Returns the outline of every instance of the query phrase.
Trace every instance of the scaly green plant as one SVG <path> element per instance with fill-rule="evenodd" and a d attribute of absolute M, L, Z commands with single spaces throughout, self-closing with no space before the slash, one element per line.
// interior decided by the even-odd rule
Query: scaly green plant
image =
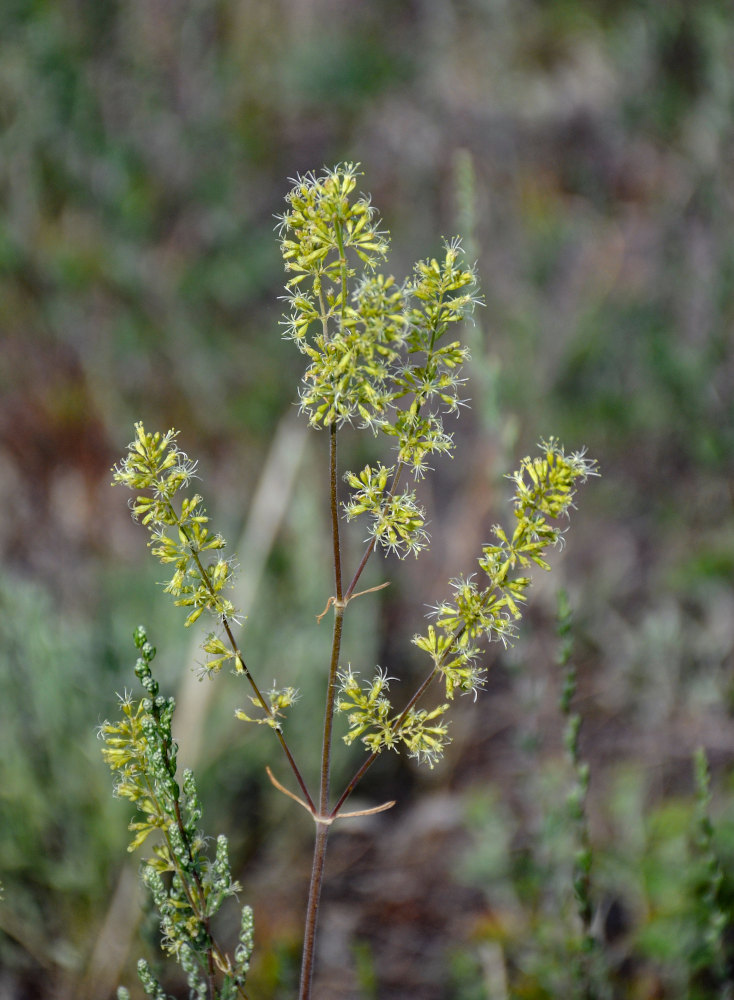
<path fill-rule="evenodd" d="M 560 523 L 571 509 L 578 486 L 598 470 L 583 452 L 568 454 L 553 437 L 541 443 L 541 454 L 523 459 L 514 475 L 514 525 L 509 531 L 498 525 L 478 558 L 478 573 L 450 580 L 450 594 L 433 609 L 434 622 L 412 640 L 429 659 L 425 677 L 402 708 L 395 708 L 387 695 L 392 678 L 381 668 L 367 681 L 340 660 L 345 613 L 351 601 L 368 592 L 356 588 L 374 552 L 415 557 L 429 545 L 425 511 L 416 492 L 434 457 L 453 452 L 453 436 L 445 430 L 444 417 L 459 414 L 467 350 L 455 332 L 480 302 L 474 269 L 466 263 L 459 240 L 445 241 L 441 257 L 418 261 L 411 276 L 402 282 L 377 270 L 389 251 L 389 241 L 367 196 L 356 193 L 357 167 L 344 165 L 295 179 L 278 226 L 287 279 L 285 334 L 309 360 L 300 388 L 300 405 L 311 426 L 328 432 L 328 468 L 334 589 L 319 620 L 331 609 L 333 621 L 318 787 L 313 796 L 284 735 L 284 715 L 298 694 L 290 687 L 261 691 L 234 637 L 242 616 L 225 595 L 233 574 L 233 562 L 223 556 L 224 539 L 211 531 L 201 496 L 188 490 L 197 467 L 177 445 L 177 432 L 149 433 L 139 422 L 127 455 L 114 471 L 114 481 L 133 489 L 132 514 L 149 529 L 152 554 L 174 571 L 164 589 L 187 611 L 187 627 L 206 612 L 218 625 L 204 640 L 208 674 L 216 674 L 227 663 L 249 682 L 255 715 L 237 709 L 238 718 L 272 728 L 301 793 L 295 794 L 270 775 L 274 785 L 309 811 L 316 826 L 312 872 L 306 911 L 299 1000 L 311 997 L 319 906 L 329 830 L 336 820 L 363 814 L 345 811 L 344 804 L 381 752 L 402 750 L 433 768 L 449 740 L 446 711 L 457 694 L 477 693 L 486 678 L 480 654 L 484 642 L 513 640 L 531 582 L 527 571 L 534 565 L 548 570 L 547 551 L 564 540 Z M 209 866 L 192 841 L 188 868 L 177 852 L 194 831 L 165 805 L 159 817 L 135 784 L 145 816 L 140 836 L 159 826 L 178 846 L 163 849 L 168 867 L 155 868 L 154 897 L 162 916 L 164 943 L 190 973 L 197 997 L 222 998 L 232 986 L 230 967 L 215 947 L 205 920 Z M 150 715 L 158 701 L 146 699 L 140 712 L 150 721 L 140 733 L 137 763 L 151 803 L 165 802 L 164 789 L 175 786 L 175 754 L 164 765 L 151 751 L 164 715 Z M 394 458 L 344 473 L 349 498 L 340 501 L 337 441 L 346 425 L 354 425 L 393 446 Z M 335 800 L 330 786 L 335 713 L 347 717 L 346 744 L 362 741 L 367 756 Z M 341 533 L 343 520 L 366 522 L 365 549 L 350 578 L 344 573 Z M 436 704 L 422 705 L 430 689 L 441 685 L 445 696 Z M 214 894 L 218 902 L 235 888 L 225 879 Z M 127 719 L 138 718 L 126 701 L 122 705 Z"/>
<path fill-rule="evenodd" d="M 170 731 L 175 705 L 174 699 L 161 696 L 150 666 L 156 652 L 142 626 L 135 631 L 135 644 L 140 653 L 134 671 L 147 694 L 135 703 L 127 692 L 120 698 L 122 717 L 117 723 L 103 722 L 99 733 L 104 741 L 103 756 L 116 776 L 115 794 L 134 803 L 142 818 L 129 823 L 134 836 L 127 850 L 136 850 L 157 830 L 162 840 L 154 849 L 153 857 L 142 865 L 142 878 L 159 910 L 164 952 L 176 958 L 186 974 L 191 996 L 198 1000 L 247 998 L 244 988 L 252 950 L 253 920 L 251 907 L 242 908 L 239 942 L 231 959 L 212 935 L 211 921 L 227 897 L 235 895 L 241 888 L 231 877 L 226 836 L 217 837 L 215 857 L 212 861 L 206 853 L 206 839 L 197 827 L 202 811 L 193 772 L 185 768 L 180 785 L 176 773 L 177 746 Z M 138 973 L 146 995 L 161 1000 L 166 997 L 149 964 L 142 958 L 138 964 Z M 118 1000 L 130 1000 L 127 989 L 118 989 Z"/>

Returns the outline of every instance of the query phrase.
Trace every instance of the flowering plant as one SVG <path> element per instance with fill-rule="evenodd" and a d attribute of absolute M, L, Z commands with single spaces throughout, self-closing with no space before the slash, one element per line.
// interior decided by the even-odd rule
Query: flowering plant
<path fill-rule="evenodd" d="M 179 449 L 176 431 L 149 433 L 139 422 L 126 456 L 114 471 L 114 481 L 133 490 L 132 512 L 148 529 L 151 552 L 173 572 L 164 588 L 187 612 L 186 627 L 206 613 L 214 624 L 204 643 L 208 674 L 215 675 L 227 663 L 249 683 L 254 715 L 237 708 L 237 717 L 272 728 L 301 794 L 272 783 L 308 810 L 315 822 L 314 856 L 305 923 L 299 1000 L 311 997 L 319 906 L 328 836 L 333 821 L 353 815 L 344 805 L 378 755 L 385 750 L 404 751 L 433 768 L 449 740 L 446 712 L 457 693 L 477 693 L 486 679 L 481 657 L 485 642 L 513 640 L 530 585 L 529 568 L 549 569 L 548 551 L 562 542 L 561 521 L 569 514 L 578 486 L 598 471 L 582 452 L 567 454 L 554 437 L 542 442 L 538 456 L 524 458 L 511 478 L 514 488 L 513 528 L 496 527 L 478 559 L 478 574 L 449 581 L 449 593 L 433 610 L 434 622 L 412 640 L 428 659 L 427 675 L 400 709 L 388 697 L 390 678 L 381 668 L 367 681 L 340 662 L 344 620 L 350 601 L 369 591 L 356 591 L 364 569 L 375 552 L 418 556 L 430 543 L 418 488 L 434 457 L 452 453 L 455 444 L 443 420 L 461 409 L 462 368 L 469 355 L 456 332 L 480 302 L 474 269 L 466 263 L 459 239 L 445 242 L 441 256 L 420 261 L 404 282 L 378 270 L 388 254 L 389 240 L 368 197 L 357 193 L 357 166 L 346 164 L 294 180 L 278 228 L 287 277 L 285 334 L 308 359 L 300 390 L 300 407 L 313 428 L 327 431 L 334 591 L 325 607 L 334 614 L 318 783 L 312 792 L 285 738 L 284 718 L 297 696 L 291 687 L 261 691 L 234 635 L 243 618 L 226 596 L 234 573 L 221 536 L 211 532 L 201 495 L 189 491 L 197 466 Z M 155 830 L 164 839 L 142 871 L 160 913 L 164 947 L 186 970 L 193 996 L 212 1000 L 243 996 L 252 935 L 252 913 L 244 907 L 240 943 L 230 959 L 213 938 L 208 917 L 240 887 L 230 879 L 225 838 L 218 838 L 215 860 L 208 859 L 197 824 L 201 814 L 192 774 L 185 771 L 179 791 L 170 726 L 173 701 L 161 698 L 149 669 L 154 651 L 140 629 L 135 640 L 142 655 L 135 670 L 147 691 L 140 703 L 122 698 L 123 721 L 102 725 L 106 759 L 117 775 L 117 792 L 134 802 L 143 818 L 133 823 L 135 849 Z M 349 496 L 340 503 L 337 443 L 346 424 L 369 432 L 392 448 L 392 457 L 343 474 Z M 346 717 L 346 743 L 362 742 L 367 756 L 338 796 L 332 796 L 331 773 L 335 713 Z M 342 571 L 342 521 L 362 520 L 366 547 L 350 578 Z M 148 996 L 164 996 L 144 962 L 140 976 Z M 440 703 L 423 705 L 431 690 L 442 686 Z"/>

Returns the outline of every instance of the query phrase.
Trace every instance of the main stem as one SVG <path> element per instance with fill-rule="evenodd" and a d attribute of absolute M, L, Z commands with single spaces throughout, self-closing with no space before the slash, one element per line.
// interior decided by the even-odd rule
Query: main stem
<path fill-rule="evenodd" d="M 337 484 L 337 427 L 333 423 L 330 427 L 330 500 L 336 600 L 331 656 L 325 706 L 319 798 L 319 814 L 316 820 L 317 825 L 305 925 L 299 1000 L 310 1000 L 315 954 L 316 934 L 330 820 L 328 819 L 333 720 L 339 658 L 342 636 L 344 607 L 341 572 L 341 551 L 340 547 Z"/>

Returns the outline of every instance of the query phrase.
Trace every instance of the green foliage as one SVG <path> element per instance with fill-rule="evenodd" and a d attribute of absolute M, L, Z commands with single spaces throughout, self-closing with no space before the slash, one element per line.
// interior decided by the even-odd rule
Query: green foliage
<path fill-rule="evenodd" d="M 0 574 L 0 878 L 5 891 L 0 918 L 0 964 L 12 995 L 15 975 L 24 976 L 35 966 L 43 968 L 48 989 L 58 989 L 62 975 L 77 975 L 91 930 L 110 895 L 110 874 L 122 849 L 119 803 L 112 802 L 90 725 L 117 676 L 98 634 L 88 624 L 60 614 L 49 594 L 37 584 Z M 102 667 L 95 675 L 90 670 L 90 662 Z"/>
<path fill-rule="evenodd" d="M 706 757 L 698 750 L 692 762 L 695 796 L 670 798 L 652 806 L 632 824 L 627 817 L 629 806 L 642 807 L 651 784 L 650 777 L 630 769 L 620 774 L 610 802 L 616 838 L 605 851 L 596 851 L 597 882 L 623 900 L 636 919 L 629 933 L 628 949 L 656 973 L 669 995 L 705 1000 L 730 996 L 731 943 L 722 931 L 731 921 L 731 889 L 732 833 L 730 805 L 714 825 L 711 814 Z"/>
<path fill-rule="evenodd" d="M 730 986 L 727 971 L 727 957 L 725 932 L 732 915 L 731 909 L 722 898 L 723 869 L 715 841 L 715 829 L 710 815 L 711 799 L 711 778 L 707 756 L 704 748 L 698 747 L 694 755 L 694 770 L 696 793 L 696 820 L 692 840 L 693 853 L 694 895 L 697 923 L 700 929 L 696 951 L 693 957 L 692 970 L 694 977 L 704 975 L 712 981 L 712 993 L 715 989 L 722 998 L 730 996 Z"/>
<path fill-rule="evenodd" d="M 731 920 L 733 835 L 731 807 L 713 823 L 709 768 L 705 752 L 699 749 L 692 760 L 695 795 L 647 802 L 657 779 L 639 768 L 620 767 L 603 805 L 606 834 L 591 835 L 586 802 L 590 770 L 579 751 L 580 714 L 572 709 L 577 680 L 572 658 L 572 624 L 567 599 L 562 592 L 559 601 L 560 665 L 563 669 L 560 709 L 564 720 L 565 768 L 558 759 L 528 760 L 532 772 L 523 776 L 524 795 L 537 810 L 540 818 L 529 835 L 493 788 L 474 793 L 467 801 L 467 821 L 471 834 L 470 846 L 462 861 L 462 878 L 485 891 L 493 916 L 480 931 L 475 942 L 459 954 L 465 977 L 464 990 L 481 989 L 478 971 L 470 968 L 489 947 L 507 977 L 505 988 L 511 996 L 535 998 L 562 997 L 595 1000 L 605 997 L 650 996 L 650 989 L 674 1000 L 722 1000 L 731 996 L 731 945 L 726 932 Z"/>
<path fill-rule="evenodd" d="M 209 924 L 227 897 L 235 895 L 242 887 L 231 879 L 227 838 L 219 835 L 213 860 L 206 853 L 206 840 L 197 825 L 203 814 L 192 771 L 184 770 L 180 786 L 177 777 L 177 746 L 170 731 L 175 706 L 174 699 L 161 696 L 150 667 L 156 651 L 142 627 L 137 628 L 134 641 L 140 653 L 134 670 L 147 695 L 135 703 L 127 693 L 120 700 L 122 717 L 117 723 L 103 722 L 99 732 L 105 744 L 102 754 L 116 777 L 115 794 L 133 803 L 143 818 L 131 821 L 129 829 L 135 834 L 127 850 L 137 850 L 152 833 L 159 832 L 161 839 L 142 868 L 142 877 L 159 912 L 163 950 L 176 959 L 186 974 L 192 997 L 202 1000 L 233 1000 L 237 995 L 245 997 L 244 987 L 252 949 L 252 911 L 248 906 L 243 907 L 239 943 L 232 960 L 215 941 Z M 148 964 L 142 959 L 137 969 L 146 994 L 159 1000 L 165 996 Z M 215 976 L 223 976 L 215 989 Z"/>
<path fill-rule="evenodd" d="M 558 596 L 557 630 L 561 640 L 556 661 L 562 669 L 561 688 L 559 706 L 564 722 L 564 744 L 573 776 L 573 782 L 567 796 L 568 824 L 574 841 L 573 864 L 571 876 L 579 927 L 578 944 L 572 958 L 577 995 L 585 1000 L 598 1000 L 609 995 L 609 980 L 600 943 L 593 930 L 594 904 L 592 889 L 593 852 L 587 810 L 587 798 L 591 769 L 581 754 L 579 740 L 582 723 L 581 714 L 573 710 L 573 701 L 577 692 L 577 671 L 572 658 L 573 648 L 573 626 L 571 609 L 566 592 L 561 590 Z"/>

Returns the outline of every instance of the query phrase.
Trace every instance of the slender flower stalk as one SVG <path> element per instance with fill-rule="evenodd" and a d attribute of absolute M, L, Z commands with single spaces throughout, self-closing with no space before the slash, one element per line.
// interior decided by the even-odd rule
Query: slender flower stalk
<path fill-rule="evenodd" d="M 317 925 L 324 871 L 327 843 L 331 820 L 329 813 L 330 778 L 333 736 L 333 725 L 345 605 L 342 590 L 339 515 L 337 495 L 337 428 L 333 423 L 330 428 L 330 495 L 335 587 L 333 634 L 324 716 L 319 804 L 310 883 L 306 913 L 299 998 L 305 1000 L 311 996 Z"/>

